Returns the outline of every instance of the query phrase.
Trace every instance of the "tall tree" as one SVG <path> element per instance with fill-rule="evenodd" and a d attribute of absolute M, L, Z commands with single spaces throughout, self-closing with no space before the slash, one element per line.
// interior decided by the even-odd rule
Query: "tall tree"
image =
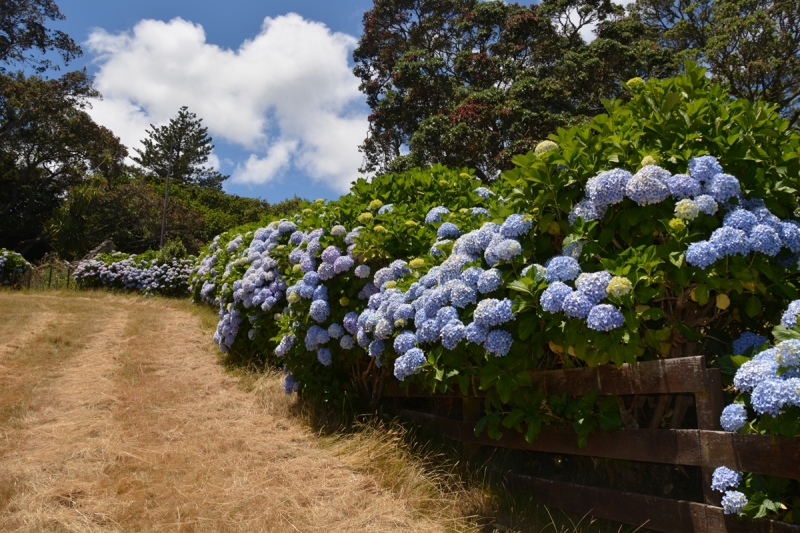
<path fill-rule="evenodd" d="M 189 112 L 187 106 L 182 106 L 179 111 L 177 117 L 171 119 L 167 125 L 155 127 L 151 124 L 151 130 L 147 130 L 148 137 L 142 141 L 144 149 L 134 149 L 138 154 L 133 160 L 154 175 L 164 180 L 169 175 L 176 182 L 220 189 L 223 181 L 229 177 L 204 166 L 208 161 L 208 157 L 214 147 L 211 143 L 212 139 L 207 132 L 207 128 L 202 126 L 202 119 L 198 119 L 195 113 Z"/>
<path fill-rule="evenodd" d="M 123 170 L 127 150 L 109 130 L 96 124 L 84 110 L 88 105 L 88 100 L 98 96 L 85 72 L 70 72 L 55 80 L 45 80 L 37 76 L 28 77 L 21 73 L 12 75 L 0 74 L 0 228 L 0 247 L 14 248 L 24 253 L 33 246 L 49 239 L 43 227 L 45 222 L 63 201 L 71 187 L 82 184 L 93 174 L 100 173 L 110 180 L 116 179 Z"/>
<path fill-rule="evenodd" d="M 676 63 L 672 56 L 634 32 L 633 24 L 622 27 L 613 26 L 625 12 L 608 0 L 550 0 L 528 7 L 498 1 L 458 0 L 375 0 L 373 9 L 364 14 L 364 33 L 354 55 L 356 73 L 371 109 L 368 136 L 361 148 L 364 155 L 363 172 L 381 172 L 437 163 L 473 167 L 483 179 L 510 167 L 513 155 L 526 152 L 558 127 L 579 122 L 602 111 L 602 99 L 621 94 L 620 82 L 636 76 L 674 73 Z M 600 23 L 603 33 L 589 45 L 580 36 L 588 25 Z"/>
<path fill-rule="evenodd" d="M 58 69 L 50 60 L 40 55 L 49 52 L 57 52 L 62 60 L 66 63 L 82 54 L 80 47 L 64 32 L 50 29 L 45 26 L 46 21 L 62 20 L 65 18 L 53 0 L 0 0 L 0 63 L 4 62 L 25 64 L 40 73 L 52 67 Z M 5 72 L 6 68 L 0 64 L 0 72 Z"/>
<path fill-rule="evenodd" d="M 795 127 L 800 126 L 800 0 L 639 0 L 631 6 L 631 17 L 658 31 L 658 43 L 707 66 L 712 76 L 726 83 L 734 96 L 751 100 L 761 98 L 779 105 L 782 113 Z"/>

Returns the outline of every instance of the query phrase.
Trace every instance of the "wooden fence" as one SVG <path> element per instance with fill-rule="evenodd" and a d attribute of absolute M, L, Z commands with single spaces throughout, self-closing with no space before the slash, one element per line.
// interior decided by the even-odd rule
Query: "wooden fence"
<path fill-rule="evenodd" d="M 538 437 L 529 443 L 517 432 L 507 429 L 500 440 L 493 440 L 484 434 L 475 437 L 474 428 L 482 407 L 480 396 L 466 397 L 458 393 L 432 395 L 413 389 L 402 389 L 396 381 L 385 388 L 384 396 L 454 398 L 463 401 L 462 421 L 423 412 L 402 410 L 402 415 L 447 437 L 468 444 L 604 458 L 701 467 L 704 503 L 676 500 L 531 477 L 513 473 L 505 473 L 505 481 L 509 486 L 530 491 L 539 502 L 556 508 L 670 533 L 800 533 L 800 526 L 766 519 L 751 520 L 723 514 L 719 503 L 720 493 L 711 489 L 711 475 L 716 467 L 727 466 L 737 470 L 800 480 L 800 439 L 738 434 L 720 431 L 719 418 L 723 405 L 720 370 L 706 368 L 705 357 L 690 357 L 625 365 L 621 368 L 605 367 L 531 372 L 534 385 L 543 388 L 548 395 L 568 394 L 579 397 L 597 388 L 600 395 L 693 395 L 697 413 L 697 429 L 659 429 L 652 424 L 650 428 L 598 431 L 590 435 L 585 448 L 579 448 L 577 436 L 571 427 L 545 426 Z M 656 421 L 660 421 L 667 404 L 660 401 L 656 409 Z M 687 409 L 687 402 L 676 402 L 676 411 Z"/>

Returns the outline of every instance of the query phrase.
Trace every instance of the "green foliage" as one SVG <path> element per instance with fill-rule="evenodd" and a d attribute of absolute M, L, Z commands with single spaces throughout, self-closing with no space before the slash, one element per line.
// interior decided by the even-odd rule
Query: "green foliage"
<path fill-rule="evenodd" d="M 15 286 L 19 284 L 23 275 L 31 269 L 31 265 L 26 261 L 22 255 L 12 251 L 0 247 L 0 286 Z"/>
<path fill-rule="evenodd" d="M 622 8 L 604 0 L 577 1 L 548 0 L 528 7 L 499 1 L 457 0 L 377 0 L 372 9 L 363 15 L 364 33 L 354 55 L 356 73 L 372 110 L 368 137 L 361 148 L 365 155 L 364 171 L 386 172 L 439 163 L 451 166 L 470 166 L 484 181 L 511 167 L 512 156 L 532 149 L 536 143 L 559 127 L 583 122 L 602 110 L 601 99 L 624 95 L 618 80 L 639 76 L 670 75 L 677 67 L 671 51 L 655 46 L 648 27 L 628 20 L 617 23 L 623 12 Z M 588 45 L 580 36 L 581 29 L 592 23 L 601 23 L 598 38 Z M 410 152 L 401 155 L 403 146 Z"/>
<path fill-rule="evenodd" d="M 148 137 L 142 141 L 144 149 L 134 149 L 138 154 L 133 160 L 158 178 L 165 180 L 169 177 L 173 182 L 192 184 L 221 190 L 221 183 L 229 177 L 204 166 L 213 148 L 212 140 L 207 133 L 207 128 L 201 125 L 202 119 L 198 119 L 196 114 L 189 112 L 187 106 L 182 106 L 179 111 L 177 117 L 170 119 L 169 124 L 158 127 L 151 125 L 152 130 L 147 130 Z"/>
<path fill-rule="evenodd" d="M 679 55 L 693 59 L 707 66 L 712 77 L 727 84 L 731 93 L 736 97 L 751 100 L 762 99 L 779 105 L 780 112 L 796 128 L 800 117 L 800 35 L 798 31 L 797 14 L 800 10 L 799 0 L 638 0 L 630 6 L 632 19 L 650 29 L 655 35 L 654 40 L 661 46 Z"/>

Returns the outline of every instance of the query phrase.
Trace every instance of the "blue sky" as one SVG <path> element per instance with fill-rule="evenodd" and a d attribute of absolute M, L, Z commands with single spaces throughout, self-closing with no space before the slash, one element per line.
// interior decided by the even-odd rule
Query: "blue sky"
<path fill-rule="evenodd" d="M 367 109 L 352 72 L 351 52 L 361 34 L 361 15 L 373 5 L 370 0 L 328 2 L 304 0 L 259 2 L 235 0 L 225 2 L 152 0 L 121 2 L 93 0 L 61 0 L 57 3 L 68 20 L 53 25 L 80 43 L 85 55 L 68 68 L 87 67 L 104 97 L 91 112 L 96 121 L 111 128 L 130 149 L 143 137 L 149 124 L 164 124 L 183 104 L 203 119 L 215 143 L 214 161 L 222 172 L 233 176 L 224 186 L 228 192 L 276 201 L 293 196 L 334 198 L 346 191 L 348 182 L 357 177 L 361 157 L 356 148 L 365 136 Z"/>

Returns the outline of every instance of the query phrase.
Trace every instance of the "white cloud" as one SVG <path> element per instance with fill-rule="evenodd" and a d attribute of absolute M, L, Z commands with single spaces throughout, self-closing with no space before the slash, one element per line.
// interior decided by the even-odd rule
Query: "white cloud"
<path fill-rule="evenodd" d="M 207 43 L 203 27 L 178 18 L 168 21 L 142 20 L 129 32 L 113 34 L 98 29 L 89 36 L 88 45 L 99 65 L 95 84 L 105 99 L 95 104 L 92 114 L 96 121 L 109 127 L 130 147 L 137 147 L 150 124 L 165 124 L 183 104 L 203 119 L 213 138 L 238 144 L 252 153 L 247 161 L 236 165 L 232 180 L 244 183 L 259 184 L 275 179 L 287 168 L 293 167 L 339 190 L 346 190 L 362 160 L 357 148 L 367 132 L 366 108 L 355 77 L 348 65 L 348 58 L 356 44 L 354 36 L 332 32 L 323 24 L 306 20 L 295 14 L 265 19 L 259 35 L 242 43 L 236 51 Z"/>

